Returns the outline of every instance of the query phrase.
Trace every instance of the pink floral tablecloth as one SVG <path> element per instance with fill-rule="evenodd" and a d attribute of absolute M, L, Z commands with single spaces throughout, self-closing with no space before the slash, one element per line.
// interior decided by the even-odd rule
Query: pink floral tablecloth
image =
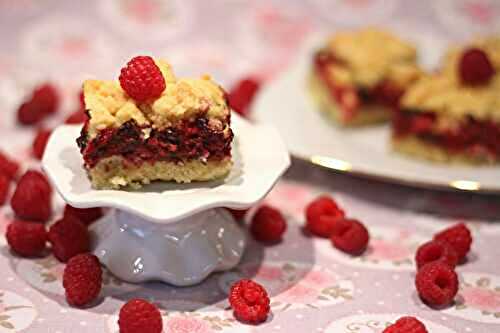
<path fill-rule="evenodd" d="M 52 257 L 30 260 L 17 257 L 9 253 L 4 236 L 0 237 L 0 333 L 7 332 L 117 332 L 117 311 L 131 297 L 144 297 L 156 303 L 163 310 L 165 333 L 272 332 L 380 333 L 387 323 L 402 315 L 417 315 L 432 333 L 500 332 L 500 223 L 500 198 L 412 189 L 334 174 L 294 160 L 294 165 L 266 200 L 284 211 L 290 225 L 282 243 L 266 248 L 252 241 L 243 261 L 235 270 L 214 275 L 199 286 L 178 288 L 158 283 L 131 285 L 106 274 L 99 303 L 85 309 L 70 308 L 65 301 L 61 280 L 63 265 Z M 355 0 L 254 1 L 232 0 L 201 1 L 189 0 L 124 0 L 110 1 L 0 0 L 0 34 L 2 45 L 0 52 L 0 147 L 22 161 L 24 167 L 38 166 L 29 153 L 34 131 L 15 126 L 15 108 L 36 83 L 48 79 L 56 83 L 65 97 L 60 115 L 44 125 L 53 127 L 78 107 L 77 93 L 83 77 L 115 78 L 120 66 L 131 56 L 144 53 L 162 56 L 170 60 L 179 74 L 190 75 L 209 71 L 228 87 L 243 75 L 252 74 L 265 81 L 278 74 L 293 59 L 294 51 L 312 32 L 368 24 L 380 24 L 407 31 L 422 31 L 441 41 L 461 40 L 476 34 L 499 29 L 500 2 L 493 0 L 441 0 L 437 1 Z M 465 221 L 474 233 L 473 250 L 466 265 L 459 266 L 460 290 L 453 306 L 437 312 L 422 304 L 415 292 L 413 255 L 417 246 L 431 237 L 433 233 L 457 221 Z M 364 221 L 373 236 L 368 251 L 361 257 L 351 258 L 334 249 L 327 240 L 311 238 L 302 232 L 304 206 L 313 198 L 323 192 L 331 193 L 350 215 Z M 226 295 L 230 284 L 241 277 L 250 277 L 265 285 L 272 298 L 272 315 L 266 323 L 258 326 L 243 325 L 235 321 L 227 307 Z M 0 209 L 0 230 L 2 234 L 13 216 L 8 206 Z M 59 216 L 63 205 L 61 198 L 54 198 Z"/>

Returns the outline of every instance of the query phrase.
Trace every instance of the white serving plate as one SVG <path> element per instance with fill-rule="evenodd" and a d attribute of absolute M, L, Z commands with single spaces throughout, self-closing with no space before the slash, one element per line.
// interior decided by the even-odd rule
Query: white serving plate
<path fill-rule="evenodd" d="M 276 80 L 269 83 L 258 96 L 254 104 L 253 115 L 258 122 L 271 124 L 277 128 L 284 139 L 292 155 L 333 170 L 373 178 L 420 187 L 470 191 L 500 193 L 500 166 L 474 166 L 442 165 L 401 156 L 391 151 L 389 142 L 390 136 L 390 129 L 388 125 L 376 125 L 372 127 L 346 129 L 338 128 L 321 114 L 309 97 L 307 90 L 307 77 L 313 53 L 325 39 L 324 34 L 312 37 L 303 47 L 298 54 L 296 62 Z M 431 36 L 420 35 L 415 40 L 423 56 L 422 63 L 427 66 L 435 64 L 444 47 L 442 42 L 436 43 Z"/>

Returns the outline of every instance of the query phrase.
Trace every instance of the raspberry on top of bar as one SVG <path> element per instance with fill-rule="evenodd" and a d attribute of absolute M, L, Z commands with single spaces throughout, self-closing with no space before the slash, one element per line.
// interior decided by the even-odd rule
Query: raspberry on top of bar
<path fill-rule="evenodd" d="M 332 36 L 323 48 L 316 52 L 314 59 L 313 79 L 316 84 L 311 88 L 315 91 L 322 90 L 322 95 L 329 95 L 329 104 L 335 104 L 336 108 L 328 108 L 334 113 L 338 113 L 334 118 L 341 123 L 359 122 L 364 123 L 387 119 L 390 115 L 389 111 L 398 105 L 399 99 L 407 87 L 419 77 L 421 72 L 416 63 L 417 54 L 415 47 L 388 32 L 372 28 L 366 28 L 361 30 L 340 32 Z"/>
<path fill-rule="evenodd" d="M 410 88 L 401 100 L 401 111 L 394 120 L 393 127 L 394 132 L 393 141 L 400 149 L 413 155 L 419 155 L 435 161 L 446 162 L 491 163 L 500 161 L 500 75 L 498 70 L 500 66 L 500 38 L 485 38 L 472 43 L 466 47 L 452 48 L 445 58 L 441 71 L 421 78 Z"/>
<path fill-rule="evenodd" d="M 78 141 L 90 179 L 95 188 L 118 188 L 129 185 L 136 187 L 154 180 L 185 182 L 208 180 L 221 177 L 227 174 L 232 166 L 231 157 L 231 145 L 233 134 L 230 128 L 230 109 L 227 103 L 225 91 L 207 75 L 197 79 L 177 78 L 167 62 L 146 57 L 136 57 L 130 61 L 122 71 L 120 82 L 92 80 L 85 81 L 83 87 L 85 106 L 89 116 Z"/>

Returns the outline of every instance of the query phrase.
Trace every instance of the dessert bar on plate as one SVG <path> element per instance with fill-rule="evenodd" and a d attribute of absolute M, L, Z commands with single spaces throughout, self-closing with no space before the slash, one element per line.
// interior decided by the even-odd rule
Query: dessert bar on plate
<path fill-rule="evenodd" d="M 487 38 L 477 41 L 468 47 L 454 48 L 449 52 L 440 72 L 422 78 L 410 88 L 401 100 L 401 110 L 393 121 L 392 144 L 396 151 L 412 156 L 445 163 L 490 164 L 500 161 L 500 76 L 498 72 L 500 65 L 500 38 Z"/>
<path fill-rule="evenodd" d="M 177 78 L 168 62 L 150 59 L 150 63 L 135 65 L 137 68 L 127 73 L 131 78 L 120 76 L 120 81 L 85 80 L 83 87 L 85 106 L 89 117 L 77 141 L 84 159 L 84 165 L 94 188 L 117 189 L 124 186 L 139 187 L 144 184 L 157 180 L 187 183 L 194 181 L 206 181 L 226 176 L 232 167 L 231 146 L 233 135 L 230 126 L 230 111 L 224 90 L 207 75 L 197 79 Z M 154 97 L 143 98 L 140 85 L 139 80 L 146 82 L 155 75 L 159 76 L 153 79 L 161 82 L 161 88 Z M 133 74 L 142 70 L 153 72 L 143 74 L 143 78 L 134 78 Z M 126 93 L 123 87 L 131 91 Z M 138 96 L 133 99 L 130 95 Z"/>
<path fill-rule="evenodd" d="M 416 63 L 416 49 L 409 43 L 401 40 L 390 33 L 372 28 L 366 28 L 361 30 L 337 33 L 330 38 L 324 47 L 317 51 L 314 55 L 309 88 L 312 96 L 318 106 L 340 125 L 358 125 L 375 123 L 389 119 L 401 96 L 410 84 L 414 82 L 420 75 L 420 71 Z"/>

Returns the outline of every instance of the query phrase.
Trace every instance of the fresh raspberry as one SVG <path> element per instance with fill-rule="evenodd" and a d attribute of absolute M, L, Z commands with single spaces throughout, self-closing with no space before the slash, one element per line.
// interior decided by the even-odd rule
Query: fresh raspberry
<path fill-rule="evenodd" d="M 75 218 L 79 220 L 87 226 L 91 224 L 98 219 L 103 215 L 102 209 L 98 207 L 96 208 L 90 208 L 84 209 L 76 208 L 66 204 L 64 211 L 63 218 Z"/>
<path fill-rule="evenodd" d="M 454 248 L 449 244 L 445 242 L 433 240 L 421 245 L 417 250 L 415 260 L 416 260 L 417 268 L 419 269 L 428 263 L 432 262 L 439 261 L 443 262 L 453 268 L 457 265 L 458 261 L 458 256 Z"/>
<path fill-rule="evenodd" d="M 248 209 L 241 210 L 237 209 L 234 209 L 226 208 L 236 221 L 242 221 L 245 217 L 248 212 Z"/>
<path fill-rule="evenodd" d="M 483 50 L 476 48 L 470 48 L 464 51 L 460 59 L 459 66 L 459 71 L 461 79 L 464 84 L 473 85 L 481 85 L 488 84 L 494 74 L 494 69 L 492 64 L 487 55 Z"/>
<path fill-rule="evenodd" d="M 11 180 L 5 175 L 1 173 L 0 174 L 0 205 L 2 205 L 6 202 L 10 187 L 10 184 Z"/>
<path fill-rule="evenodd" d="M 88 118 L 87 114 L 86 114 L 84 109 L 82 109 L 74 112 L 67 117 L 65 121 L 65 124 L 77 124 L 84 123 Z"/>
<path fill-rule="evenodd" d="M 330 196 L 322 195 L 310 203 L 306 208 L 306 227 L 308 231 L 317 236 L 326 238 L 331 236 L 333 224 L 337 218 L 344 218 L 345 214 L 343 210 L 339 208 L 335 201 Z M 332 218 L 322 218 L 322 216 L 327 216 Z"/>
<path fill-rule="evenodd" d="M 163 324 L 161 314 L 158 308 L 154 305 L 142 299 L 132 299 L 127 302 L 120 310 L 118 322 L 120 333 L 161 333 L 163 329 Z"/>
<path fill-rule="evenodd" d="M 257 211 L 253 217 L 250 227 L 250 230 L 253 236 L 257 241 L 264 242 L 277 242 L 281 239 L 287 228 L 287 224 L 285 219 L 279 210 L 267 205 L 262 205 Z"/>
<path fill-rule="evenodd" d="M 22 256 L 30 257 L 42 255 L 45 249 L 46 249 L 47 233 L 43 224 L 34 222 L 20 221 L 19 220 L 11 223 L 7 228 L 6 234 L 7 242 L 13 251 Z"/>
<path fill-rule="evenodd" d="M 253 281 L 247 279 L 243 279 L 232 285 L 229 296 L 229 302 L 233 310 L 235 316 L 239 321 L 255 324 L 265 321 L 270 311 L 270 299 L 265 289 L 259 284 Z"/>
<path fill-rule="evenodd" d="M 51 83 L 45 83 L 35 88 L 31 96 L 20 105 L 17 112 L 17 117 L 20 124 L 27 125 L 31 125 L 41 121 L 44 117 L 57 111 L 57 108 L 59 104 L 59 97 L 56 89 Z"/>
<path fill-rule="evenodd" d="M 137 101 L 142 102 L 146 101 L 146 100 L 159 97 L 165 89 L 166 85 L 165 80 L 159 68 L 151 57 L 147 56 L 138 56 L 133 58 L 127 63 L 126 67 L 122 68 L 119 78 L 120 84 L 124 91 L 131 97 Z"/>
<path fill-rule="evenodd" d="M 32 101 L 36 106 L 40 113 L 47 115 L 52 114 L 56 112 L 59 104 L 59 96 L 57 90 L 53 84 L 49 83 L 44 83 L 34 89 L 32 97 Z"/>
<path fill-rule="evenodd" d="M 45 176 L 40 172 L 33 170 L 28 170 L 21 178 L 18 183 L 11 200 L 11 206 L 16 215 L 23 219 L 45 222 L 49 219 L 52 213 L 52 190 Z"/>
<path fill-rule="evenodd" d="M 46 115 L 40 111 L 34 103 L 30 100 L 22 103 L 19 107 L 17 111 L 17 119 L 20 124 L 25 125 L 32 125 L 37 123 L 41 121 Z"/>
<path fill-rule="evenodd" d="M 259 89 L 260 83 L 255 79 L 249 77 L 242 80 L 237 83 L 235 87 L 232 88 L 227 97 L 229 105 L 232 109 L 243 116 L 247 116 L 251 103 L 253 100 L 255 95 Z"/>
<path fill-rule="evenodd" d="M 434 239 L 437 240 L 449 243 L 455 250 L 458 256 L 459 262 L 464 260 L 467 254 L 470 250 L 472 242 L 472 238 L 470 230 L 462 222 L 453 226 L 442 231 L 434 236 Z"/>
<path fill-rule="evenodd" d="M 425 325 L 416 318 L 414 317 L 407 316 L 399 318 L 394 324 L 387 327 L 382 333 L 428 333 L 427 329 L 426 329 Z"/>
<path fill-rule="evenodd" d="M 43 156 L 45 149 L 47 143 L 49 139 L 52 132 L 52 130 L 44 129 L 40 129 L 36 135 L 34 140 L 32 144 L 32 151 L 34 156 L 39 160 L 41 160 Z"/>
<path fill-rule="evenodd" d="M 90 237 L 86 226 L 76 218 L 68 217 L 69 218 L 64 218 L 58 221 L 50 227 L 48 236 L 51 244 L 54 256 L 62 262 L 66 262 L 73 257 L 82 253 L 88 252 L 90 247 Z"/>
<path fill-rule="evenodd" d="M 4 174 L 5 175 L 9 178 L 11 179 L 15 178 L 19 170 L 19 164 L 6 155 L 4 152 L 0 151 L 0 173 Z"/>
<path fill-rule="evenodd" d="M 365 226 L 358 221 L 353 219 L 338 219 L 334 224 L 331 236 L 331 241 L 335 247 L 347 253 L 354 255 L 358 255 L 365 251 L 369 241 L 369 233 Z"/>
<path fill-rule="evenodd" d="M 68 262 L 65 267 L 63 275 L 63 285 L 68 303 L 75 306 L 82 306 L 90 303 L 96 299 L 100 292 L 102 284 L 102 271 L 99 260 L 96 256 L 89 253 L 84 253 L 72 257 Z"/>
<path fill-rule="evenodd" d="M 421 299 L 432 306 L 443 306 L 451 304 L 458 290 L 458 278 L 456 272 L 446 264 L 440 261 L 432 262 L 425 265 L 418 271 L 415 280 L 416 288 Z"/>

